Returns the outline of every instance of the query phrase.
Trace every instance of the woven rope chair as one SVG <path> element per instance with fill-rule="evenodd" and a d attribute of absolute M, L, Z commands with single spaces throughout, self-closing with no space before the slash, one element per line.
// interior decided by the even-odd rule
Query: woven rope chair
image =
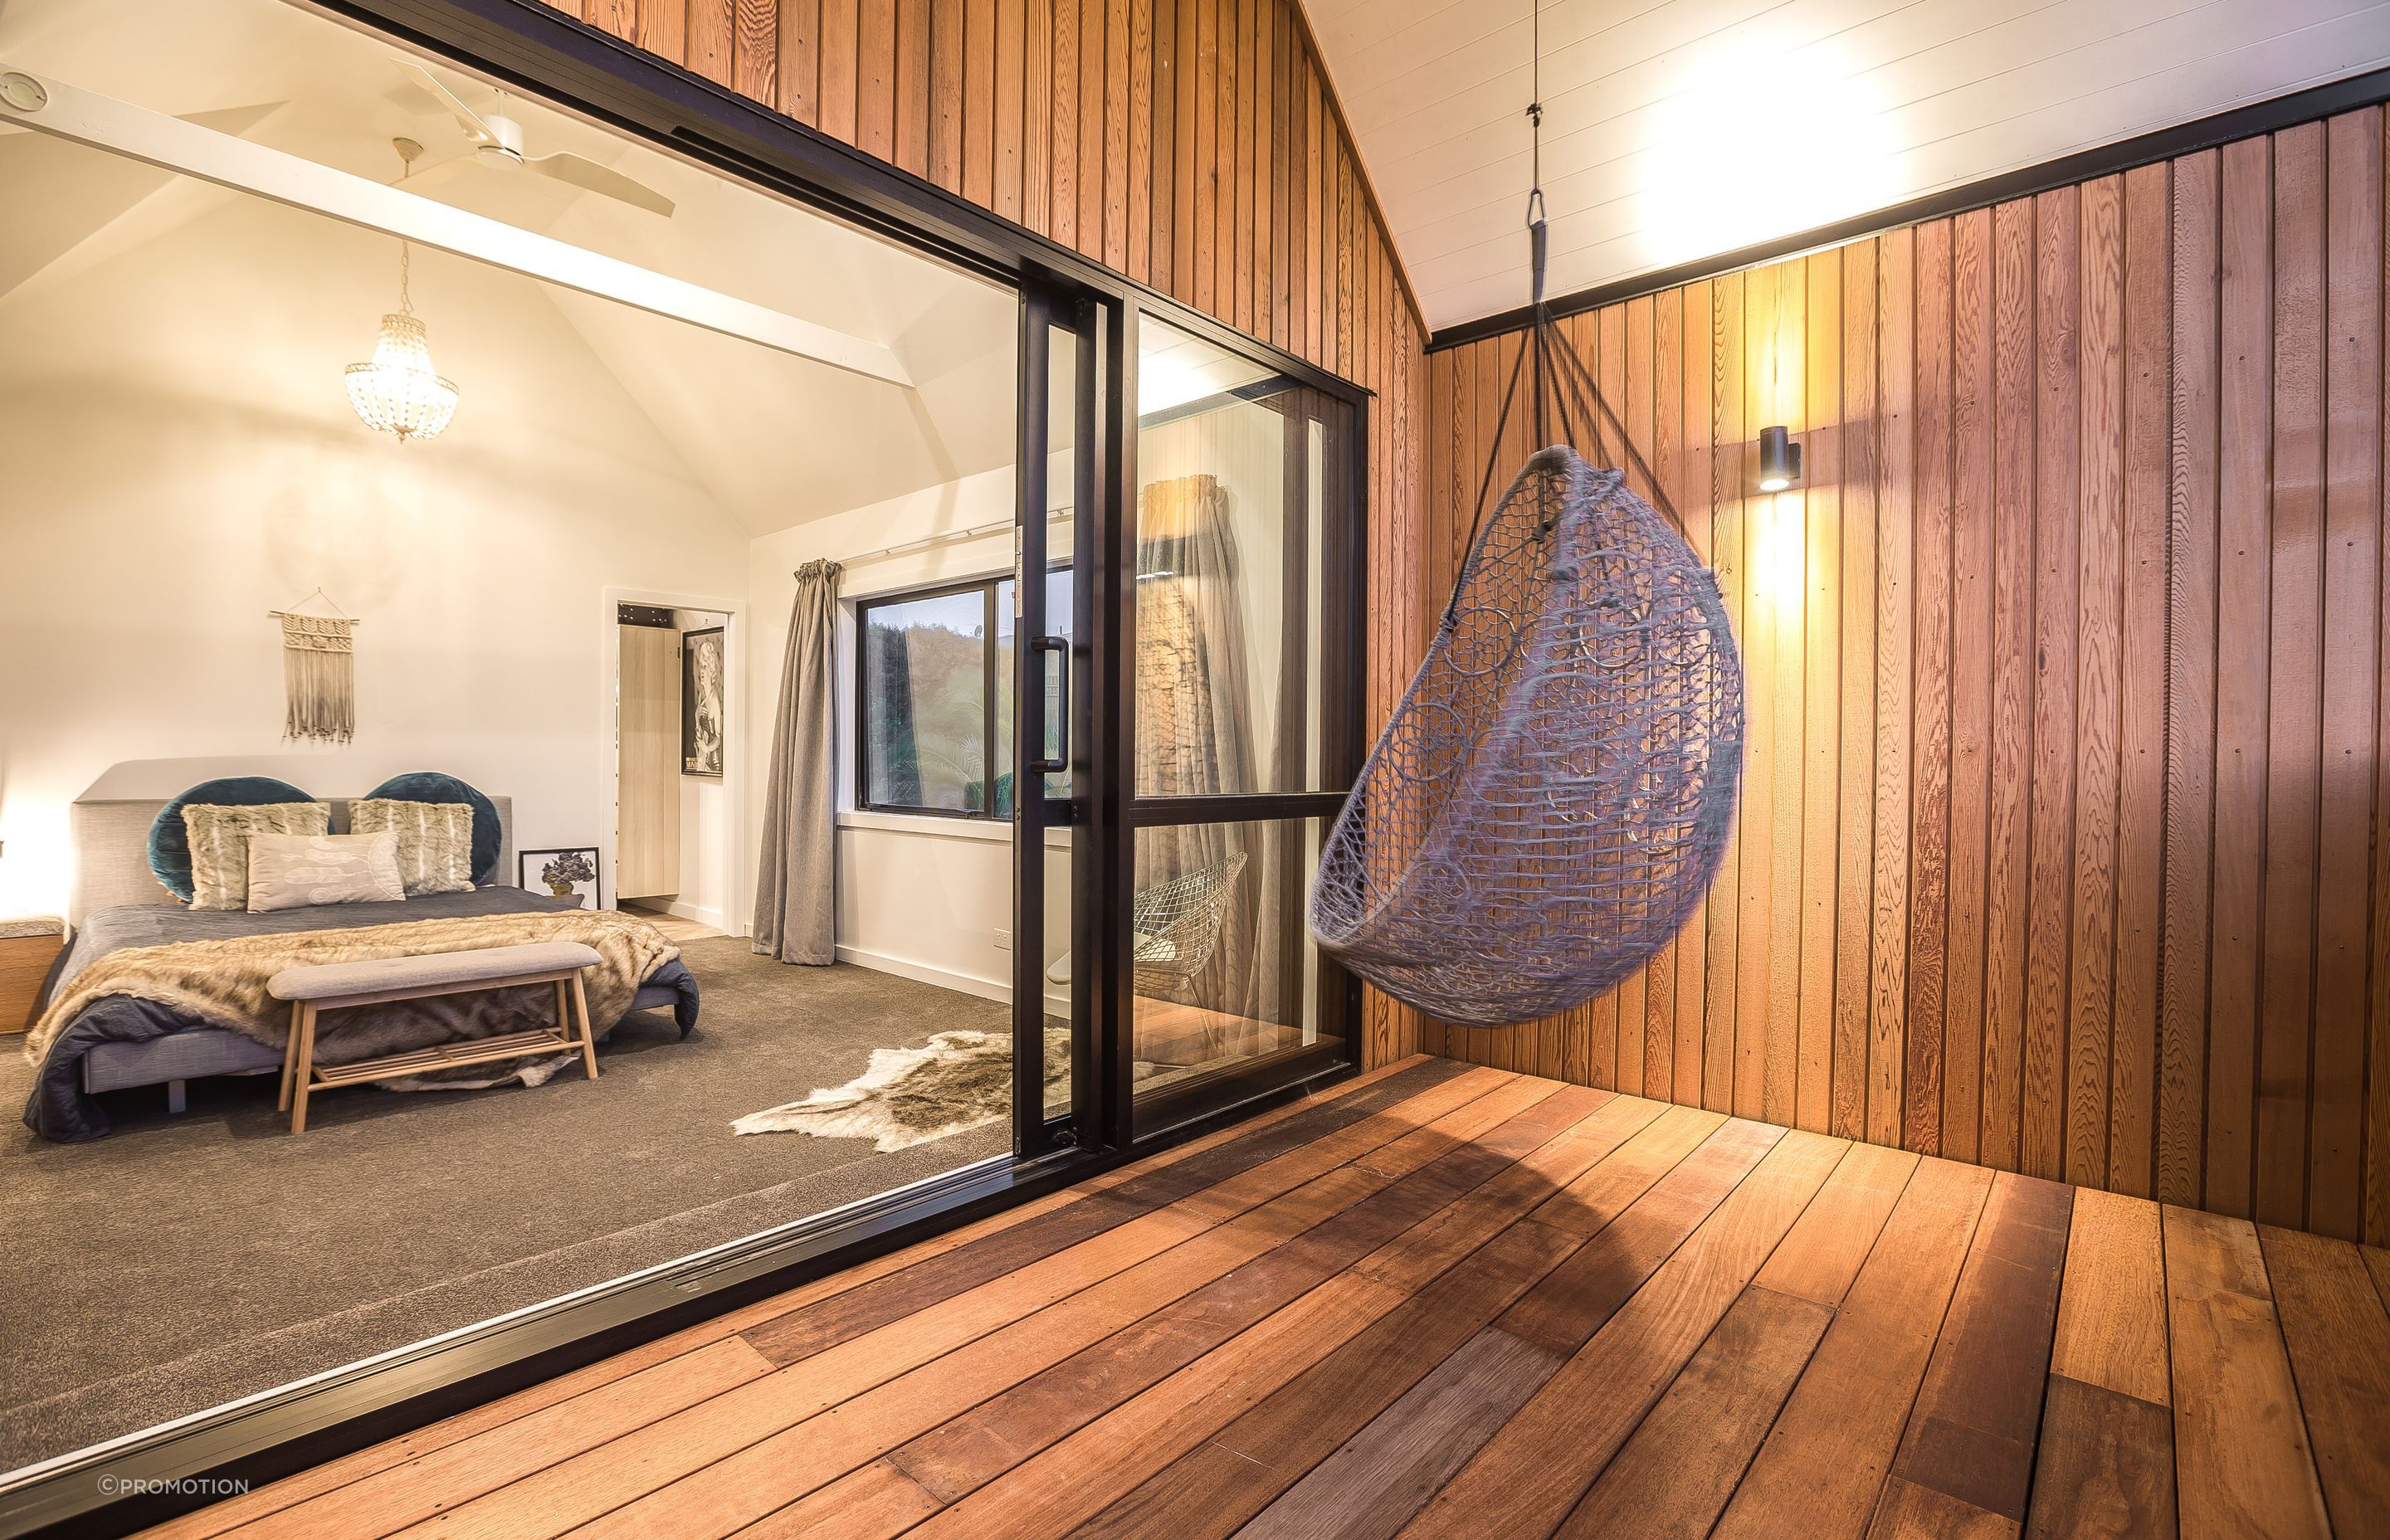
<path fill-rule="evenodd" d="M 1374 748 L 1324 847 L 1308 915 L 1317 944 L 1393 996 L 1448 1022 L 1502 1026 L 1536 1020 L 1596 997 L 1640 967 L 1687 920 L 1715 876 L 1733 815 L 1742 751 L 1743 703 L 1740 659 L 1715 581 L 1681 535 L 1613 470 L 1598 470 L 1562 442 L 1534 454 L 1489 515 L 1484 510 L 1496 467 L 1489 458 L 1470 551 L 1425 660 Z M 1553 409 L 1566 438 L 1573 402 L 1589 425 L 1598 405 L 1650 487 L 1658 485 L 1541 305 L 1542 223 L 1535 218 L 1536 322 L 1503 399 L 1502 421 L 1532 353 L 1538 442 Z"/>
<path fill-rule="evenodd" d="M 1134 985 L 1137 993 L 1155 997 L 1189 986 L 1209 962 L 1217 945 L 1230 900 L 1248 860 L 1244 853 L 1240 851 L 1137 892 L 1132 901 L 1132 960 Z"/>

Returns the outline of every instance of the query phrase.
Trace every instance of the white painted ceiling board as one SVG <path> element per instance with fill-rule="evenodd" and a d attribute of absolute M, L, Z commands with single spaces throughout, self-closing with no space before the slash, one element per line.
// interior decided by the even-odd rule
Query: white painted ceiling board
<path fill-rule="evenodd" d="M 1544 183 L 1550 221 L 1550 292 L 1566 293 L 1790 235 L 2050 159 L 2390 63 L 2390 0 L 1542 0 Z M 1403 261 L 1433 329 L 1519 306 L 1529 300 L 1523 214 L 1531 174 L 1529 0 L 1302 0 Z"/>
<path fill-rule="evenodd" d="M 522 306 L 558 314 L 594 366 L 610 374 L 709 493 L 752 535 L 1010 464 L 1014 454 L 1016 297 L 1009 291 L 521 96 L 508 96 L 533 153 L 568 148 L 641 179 L 676 201 L 669 219 L 545 178 L 477 168 L 422 190 L 436 200 L 889 346 L 918 384 L 913 391 L 519 276 L 505 279 Z M 0 0 L 0 62 L 32 69 L 354 174 L 392 181 L 402 166 L 391 140 L 401 134 L 427 145 L 426 166 L 465 149 L 453 117 L 405 71 L 396 46 L 275 0 Z M 0 222 L 0 317 L 108 260 L 148 249 L 162 258 L 184 227 L 258 199 L 23 133 L 0 135 L 0 187 L 42 212 L 41 219 Z M 436 296 L 474 263 L 418 248 L 415 289 L 436 357 L 465 391 L 465 412 L 508 384 L 505 355 L 464 368 L 476 341 L 443 321 Z M 375 235 L 308 247 L 321 263 L 360 255 L 372 290 L 395 296 L 397 241 Z M 478 109 L 495 105 L 495 88 L 437 62 L 439 79 Z M 367 305 L 355 323 L 358 355 L 370 347 L 379 311 Z M 322 378 L 336 384 L 345 358 L 333 358 Z"/>

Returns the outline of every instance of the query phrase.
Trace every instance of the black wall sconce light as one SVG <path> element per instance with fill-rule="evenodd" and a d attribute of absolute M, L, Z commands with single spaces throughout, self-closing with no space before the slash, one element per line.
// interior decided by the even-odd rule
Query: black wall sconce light
<path fill-rule="evenodd" d="M 1759 489 L 1764 493 L 1779 493 L 1797 484 L 1801 480 L 1802 445 L 1790 440 L 1788 428 L 1780 426 L 1764 428 L 1759 436 Z"/>

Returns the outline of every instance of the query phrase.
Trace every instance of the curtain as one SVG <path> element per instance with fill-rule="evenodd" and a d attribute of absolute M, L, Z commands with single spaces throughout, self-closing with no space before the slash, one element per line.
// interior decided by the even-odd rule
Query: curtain
<path fill-rule="evenodd" d="M 1138 516 L 1137 654 L 1137 793 L 1148 798 L 1233 794 L 1273 789 L 1279 782 L 1256 775 L 1259 747 L 1253 741 L 1245 618 L 1241 612 L 1237 544 L 1226 491 L 1213 474 L 1194 474 L 1152 482 L 1143 489 Z M 1241 853 L 1248 862 L 1228 900 L 1213 959 L 1187 988 L 1172 992 L 1180 1002 L 1253 1019 L 1270 1019 L 1281 1006 L 1282 964 L 1275 939 L 1291 917 L 1281 911 L 1283 843 L 1253 825 L 1214 824 L 1150 828 L 1137 835 L 1136 882 L 1140 892 Z M 1217 433 L 1232 424 L 1204 424 Z"/>
<path fill-rule="evenodd" d="M 752 927 L 752 951 L 788 963 L 825 966 L 835 961 L 834 625 L 839 563 L 818 558 L 799 568 L 772 743 Z"/>

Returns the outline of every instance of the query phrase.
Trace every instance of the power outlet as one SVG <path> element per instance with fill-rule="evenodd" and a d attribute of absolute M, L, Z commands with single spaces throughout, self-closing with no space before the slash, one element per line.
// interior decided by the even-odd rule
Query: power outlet
<path fill-rule="evenodd" d="M 1010 951 L 1012 944 L 1012 932 L 1008 929 L 999 928 L 994 931 L 995 944 L 997 949 Z"/>

